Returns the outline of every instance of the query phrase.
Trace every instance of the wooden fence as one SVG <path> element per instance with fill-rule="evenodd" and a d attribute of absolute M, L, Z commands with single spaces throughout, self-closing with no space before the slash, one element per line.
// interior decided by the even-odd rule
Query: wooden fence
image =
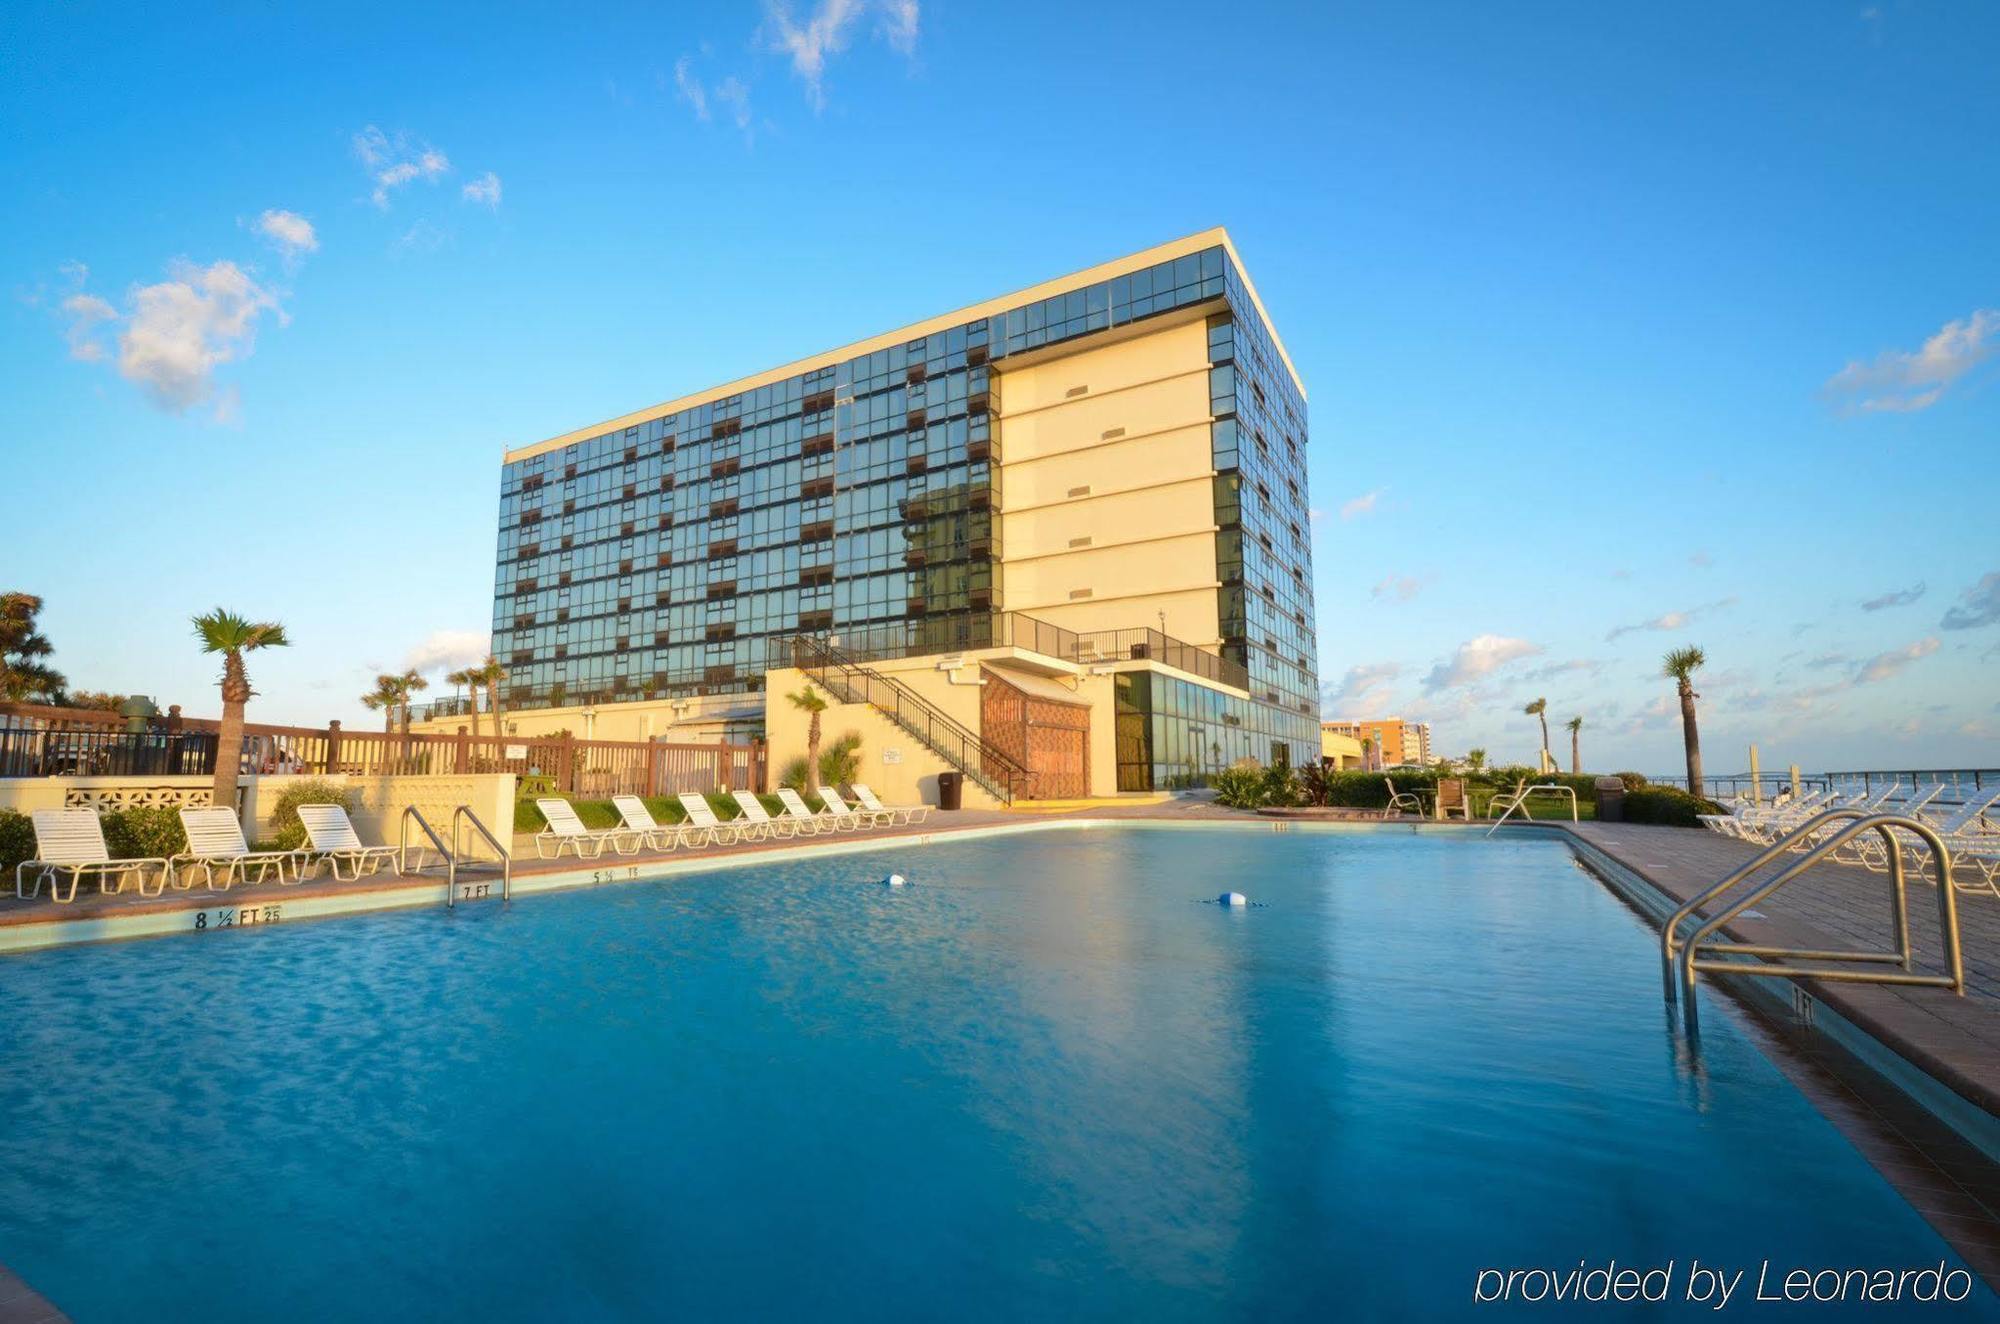
<path fill-rule="evenodd" d="M 522 778 L 542 778 L 552 790 L 594 799 L 619 794 L 662 795 L 718 789 L 765 790 L 768 760 L 765 744 L 691 744 L 650 741 L 583 740 L 568 736 L 485 736 L 348 731 L 334 721 L 322 729 L 246 723 L 241 758 L 242 771 L 255 774 L 437 775 L 510 772 Z M 167 770 L 152 765 L 164 749 L 188 749 L 188 763 L 203 736 L 210 751 L 219 725 L 213 719 L 185 719 L 170 731 L 162 722 L 133 734 L 116 714 L 0 703 L 0 750 L 12 776 Z M 186 771 L 208 771 L 212 753 Z"/>

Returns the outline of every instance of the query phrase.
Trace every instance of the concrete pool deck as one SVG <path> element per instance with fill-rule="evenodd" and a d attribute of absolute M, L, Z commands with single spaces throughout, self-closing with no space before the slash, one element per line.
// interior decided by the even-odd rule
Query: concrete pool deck
<path fill-rule="evenodd" d="M 1787 998 L 1791 982 L 1808 997 L 1794 1003 L 1803 1032 L 1766 1047 L 1774 1059 L 1989 1284 L 2000 1284 L 2000 1167 L 1946 1113 L 1959 1106 L 1989 1125 L 2000 1112 L 2000 899 L 1961 893 L 1959 906 L 1967 984 L 1965 997 L 1935 988 L 1767 979 L 1754 982 Z M 1488 828 L 1352 813 L 1262 817 L 1219 808 L 1206 798 L 1183 796 L 1031 813 L 995 810 L 934 813 L 922 824 L 692 850 L 540 860 L 529 836 L 514 838 L 514 891 L 519 896 L 824 854 L 1124 823 L 1227 825 L 1274 831 L 1375 829 L 1466 834 Z M 443 904 L 446 890 L 441 871 L 340 881 L 325 877 L 294 885 L 240 885 L 226 892 L 173 891 L 156 898 L 82 890 L 68 906 L 0 891 L 0 963 L 12 951 L 122 938 L 258 927 L 281 921 Z M 1540 821 L 1506 826 L 1505 833 L 1567 838 L 1581 862 L 1655 925 L 1666 909 L 1703 890 L 1756 853 L 1756 848 L 1704 831 L 1625 824 Z M 1885 947 L 1890 943 L 1888 882 L 1859 868 L 1823 863 L 1763 905 L 1763 918 L 1739 918 L 1725 932 L 1738 941 L 1816 947 Z M 1941 948 L 1932 888 L 1913 879 L 1909 904 L 1918 966 L 1938 970 Z M 0 1324 L 63 1318 L 0 1267 Z M 460 875 L 461 904 L 475 907 L 499 896 L 499 872 L 489 867 Z M 1859 1028 L 1865 1046 L 1817 1035 L 1843 1023 Z M 1879 1087 L 1860 1083 L 1841 1053 L 1883 1076 Z M 1705 978 L 1699 995 L 1713 999 L 1719 990 Z"/>

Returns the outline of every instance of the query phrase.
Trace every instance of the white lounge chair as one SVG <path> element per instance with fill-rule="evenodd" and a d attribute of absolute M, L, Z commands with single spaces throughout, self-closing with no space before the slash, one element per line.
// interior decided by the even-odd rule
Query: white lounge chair
<path fill-rule="evenodd" d="M 829 811 L 839 815 L 849 815 L 866 828 L 890 825 L 896 821 L 895 815 L 889 811 L 866 808 L 851 808 L 836 790 L 830 787 L 822 787 L 820 794 Z"/>
<path fill-rule="evenodd" d="M 1412 792 L 1398 791 L 1392 779 L 1385 777 L 1384 782 L 1389 796 L 1381 815 L 1385 820 L 1393 814 L 1404 812 L 1411 812 L 1421 817 L 1424 813 L 1422 798 Z"/>
<path fill-rule="evenodd" d="M 747 833 L 743 825 L 733 821 L 727 822 L 720 820 L 704 797 L 698 793 L 684 792 L 677 797 L 687 817 L 688 825 L 706 834 L 706 839 L 713 844 L 724 845 L 734 844 L 741 840 L 757 839 L 767 833 Z"/>
<path fill-rule="evenodd" d="M 315 873 L 321 861 L 328 864 L 336 880 L 352 880 L 378 872 L 385 863 L 392 863 L 401 871 L 400 852 L 395 848 L 384 846 L 367 846 L 360 839 L 344 807 L 336 804 L 299 805 L 298 814 L 309 841 L 305 869 Z"/>
<path fill-rule="evenodd" d="M 653 816 L 640 797 L 632 795 L 619 795 L 612 798 L 612 803 L 620 814 L 624 827 L 637 835 L 646 847 L 661 851 L 669 851 L 680 845 L 697 843 L 697 835 L 688 824 L 661 825 Z"/>
<path fill-rule="evenodd" d="M 640 846 L 639 835 L 626 828 L 592 830 L 584 824 L 568 801 L 559 797 L 545 797 L 535 800 L 548 826 L 534 838 L 539 858 L 560 858 L 566 848 L 580 859 L 593 859 L 601 856 L 606 846 L 610 845 L 620 854 L 636 854 Z"/>
<path fill-rule="evenodd" d="M 816 834 L 852 830 L 861 827 L 861 819 L 850 811 L 844 815 L 831 812 L 816 814 L 808 808 L 797 790 L 790 787 L 780 787 L 776 792 L 788 815 L 793 820 L 810 826 L 810 830 Z"/>
<path fill-rule="evenodd" d="M 851 783 L 851 789 L 863 808 L 875 813 L 890 815 L 893 823 L 904 824 L 921 823 L 927 819 L 931 806 L 924 804 L 905 806 L 890 806 L 883 804 L 869 786 L 861 783 Z"/>
<path fill-rule="evenodd" d="M 743 821 L 749 824 L 763 824 L 772 837 L 791 838 L 799 835 L 804 826 L 788 814 L 780 819 L 772 817 L 754 792 L 737 788 L 730 793 L 738 806 Z"/>
<path fill-rule="evenodd" d="M 136 886 L 141 896 L 157 896 L 164 892 L 168 863 L 159 857 L 113 860 L 104 839 L 101 823 L 94 809 L 35 809 L 31 815 L 36 842 L 36 858 L 19 863 L 16 870 L 16 899 L 38 896 L 42 883 L 47 880 L 53 901 L 66 904 L 74 901 L 78 886 L 85 875 L 96 874 L 102 895 L 121 893 L 129 876 L 136 875 Z M 160 872 L 151 892 L 146 888 L 145 869 L 156 866 Z M 34 887 L 24 894 L 22 888 L 27 873 L 34 873 Z M 67 896 L 60 891 L 60 875 L 68 874 L 69 887 Z"/>
<path fill-rule="evenodd" d="M 300 882 L 309 852 L 301 850 L 255 851 L 248 845 L 235 811 L 219 807 L 197 808 L 182 807 L 179 811 L 189 849 L 168 859 L 168 868 L 176 887 L 183 890 L 193 886 L 186 873 L 199 869 L 208 890 L 216 890 L 216 866 L 221 864 L 222 890 L 226 891 L 235 880 L 249 884 L 269 881 L 274 874 L 280 884 Z M 292 877 L 285 877 L 289 865 Z"/>

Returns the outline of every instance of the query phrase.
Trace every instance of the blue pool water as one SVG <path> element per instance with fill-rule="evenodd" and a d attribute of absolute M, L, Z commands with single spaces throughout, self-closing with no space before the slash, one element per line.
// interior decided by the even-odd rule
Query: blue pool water
<path fill-rule="evenodd" d="M 84 1324 L 98 1320 L 606 1320 L 722 1317 L 1389 1318 L 1469 1316 L 1479 1268 L 1602 1264 L 1688 1267 L 1916 1267 L 1957 1258 L 1712 1002 L 1701 1075 L 1690 1073 L 1665 1025 L 1650 932 L 1551 840 L 1121 828 L 899 849 L 498 903 L 41 953 L 0 960 L 0 1258 Z M 1201 902 L 1228 886 L 1262 904 L 1234 912 Z M 893 892 L 874 882 L 894 868 L 914 884 Z"/>

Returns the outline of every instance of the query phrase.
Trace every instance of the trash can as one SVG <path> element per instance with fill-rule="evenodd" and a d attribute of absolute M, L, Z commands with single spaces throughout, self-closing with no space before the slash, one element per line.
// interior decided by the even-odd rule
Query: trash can
<path fill-rule="evenodd" d="M 962 806 L 962 788 L 963 774 L 956 771 L 945 771 L 938 774 L 939 809 L 945 811 L 959 811 Z"/>
<path fill-rule="evenodd" d="M 1622 779 L 1614 776 L 1598 777 L 1595 782 L 1595 816 L 1599 822 L 1624 822 L 1624 801 L 1626 790 Z"/>

